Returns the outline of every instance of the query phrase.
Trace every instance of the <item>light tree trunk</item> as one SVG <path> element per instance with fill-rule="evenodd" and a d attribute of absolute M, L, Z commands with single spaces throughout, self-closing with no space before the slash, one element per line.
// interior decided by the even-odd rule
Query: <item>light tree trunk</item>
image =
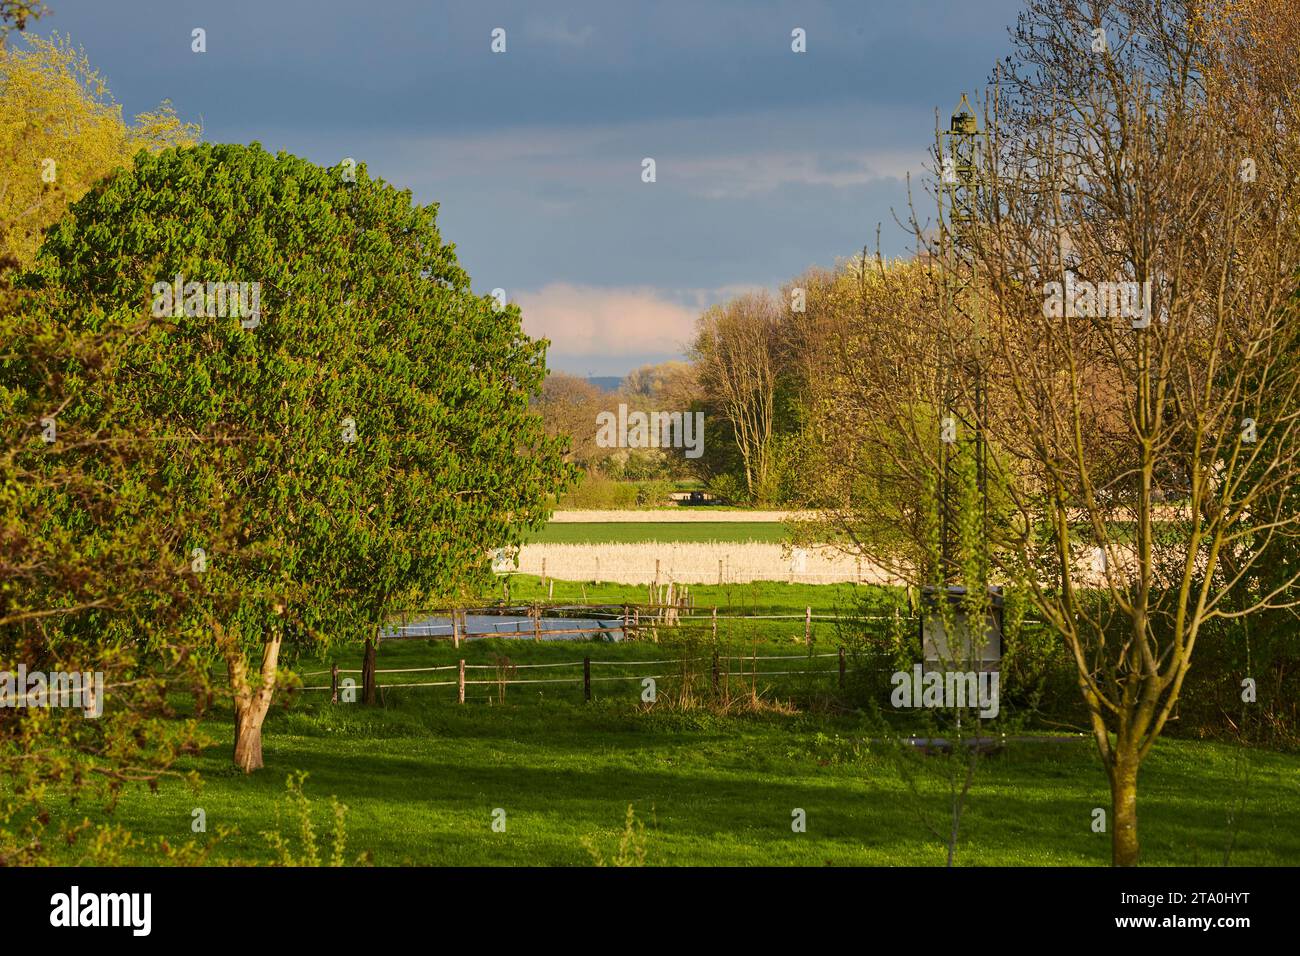
<path fill-rule="evenodd" d="M 277 629 L 265 639 L 261 668 L 256 687 L 249 679 L 248 669 L 242 648 L 222 630 L 218 628 L 218 640 L 225 658 L 231 685 L 235 712 L 235 738 L 233 762 L 246 774 L 263 767 L 262 727 L 273 697 L 277 676 L 278 657 L 282 638 Z"/>
<path fill-rule="evenodd" d="M 233 757 L 235 764 L 246 774 L 263 767 L 262 738 L 262 725 L 265 714 L 260 718 L 236 703 L 236 718 L 235 741 Z"/>
<path fill-rule="evenodd" d="M 1137 866 L 1139 857 L 1139 847 L 1137 827 L 1137 783 L 1139 763 L 1136 753 L 1117 749 L 1115 763 L 1111 771 L 1112 809 L 1112 865 L 1117 866 Z"/>

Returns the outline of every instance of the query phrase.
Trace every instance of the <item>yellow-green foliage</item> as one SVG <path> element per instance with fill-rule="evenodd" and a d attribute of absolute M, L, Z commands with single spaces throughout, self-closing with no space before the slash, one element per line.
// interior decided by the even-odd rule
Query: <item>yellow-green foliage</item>
<path fill-rule="evenodd" d="M 303 786 L 308 775 L 304 772 L 288 775 L 286 781 L 287 801 L 293 814 L 297 816 L 299 848 L 295 851 L 292 838 L 284 836 L 280 831 L 281 807 L 276 807 L 276 830 L 264 832 L 263 836 L 274 853 L 276 865 L 297 867 L 302 866 L 318 867 L 324 865 L 335 867 L 349 865 L 345 858 L 347 835 L 345 821 L 347 807 L 331 796 L 332 845 L 327 861 L 324 857 L 313 819 L 311 802 L 304 793 Z M 363 853 L 356 858 L 353 865 L 361 865 L 369 862 L 369 853 Z"/>
<path fill-rule="evenodd" d="M 592 838 L 584 838 L 582 842 L 591 857 L 593 865 L 599 867 L 611 866 L 616 867 L 644 867 L 646 863 L 645 828 L 644 822 L 636 818 L 633 805 L 628 804 L 623 830 L 619 840 L 616 852 L 607 861 Z"/>
<path fill-rule="evenodd" d="M 121 107 L 113 99 L 102 76 L 92 68 L 83 50 L 56 34 L 49 39 L 26 35 L 0 47 L 0 153 L 6 173 L 0 192 L 0 267 L 28 267 L 32 262 L 45 230 L 94 182 L 116 167 L 130 165 L 131 158 L 141 149 L 156 152 L 171 146 L 193 144 L 200 136 L 199 126 L 181 121 L 168 101 L 125 122 Z"/>

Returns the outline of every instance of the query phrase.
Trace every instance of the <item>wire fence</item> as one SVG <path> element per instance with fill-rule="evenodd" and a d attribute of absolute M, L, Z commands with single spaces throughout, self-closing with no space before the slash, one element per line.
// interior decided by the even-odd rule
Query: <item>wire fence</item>
<path fill-rule="evenodd" d="M 913 615 L 825 613 L 806 605 L 802 613 L 763 613 L 715 607 L 705 610 L 686 603 L 552 603 L 502 604 L 409 610 L 380 631 L 376 642 L 368 642 L 363 667 L 306 672 L 303 678 L 330 676 L 330 683 L 303 685 L 301 691 L 329 691 L 336 702 L 341 691 L 355 693 L 355 681 L 343 676 L 360 674 L 364 701 L 373 704 L 375 692 L 413 688 L 457 687 L 458 700 L 463 703 L 467 686 L 583 685 L 586 700 L 590 700 L 592 683 L 670 679 L 687 676 L 687 666 L 710 661 L 713 688 L 737 675 L 752 684 L 767 678 L 837 674 L 840 688 L 845 684 L 847 665 L 843 643 L 834 653 L 814 653 L 814 624 L 850 625 L 891 623 L 895 629 L 921 629 L 921 619 Z M 657 644 L 661 627 L 672 632 L 707 632 L 714 649 L 712 655 L 639 660 L 591 659 L 517 664 L 506 658 L 492 664 L 472 664 L 461 658 L 457 663 L 422 667 L 377 668 L 374 652 L 380 640 L 423 638 L 433 641 L 447 639 L 459 650 L 462 641 L 509 636 L 537 640 L 560 638 L 605 638 L 619 641 L 649 638 Z M 761 626 L 799 621 L 803 622 L 803 654 L 721 654 L 720 626 L 749 621 Z M 428 675 L 456 670 L 455 679 L 379 682 L 381 675 Z M 582 667 L 581 675 L 545 677 L 518 676 L 520 671 Z M 592 667 L 652 667 L 656 673 L 591 675 Z M 836 668 L 792 667 L 790 661 L 839 658 Z M 759 662 L 783 662 L 776 671 Z M 473 675 L 479 671 L 495 671 L 481 680 Z M 1042 626 L 1042 621 L 1025 620 L 1023 626 Z M 677 673 L 657 673 L 672 667 L 684 668 Z"/>
<path fill-rule="evenodd" d="M 711 675 L 714 689 L 718 690 L 722 682 L 737 678 L 751 683 L 762 678 L 838 674 L 840 689 L 844 686 L 848 669 L 847 657 L 842 646 L 837 651 L 794 655 L 723 654 L 628 661 L 620 660 L 593 660 L 589 655 L 577 660 L 540 663 L 471 664 L 462 659 L 455 664 L 410 668 L 343 669 L 336 666 L 327 671 L 305 672 L 302 677 L 331 676 L 331 683 L 301 686 L 301 691 L 330 691 L 334 702 L 338 702 L 340 691 L 356 691 L 355 681 L 349 686 L 341 675 L 361 673 L 368 686 L 380 690 L 396 690 L 412 688 L 458 687 L 458 702 L 464 703 L 466 687 L 559 684 L 583 685 L 585 700 L 591 700 L 593 683 L 624 681 L 668 680 L 689 675 L 685 670 L 674 673 L 592 675 L 592 667 L 651 667 L 659 671 L 711 661 Z M 456 680 L 378 683 L 379 675 L 445 672 L 457 671 Z M 759 669 L 759 662 L 803 660 L 815 661 L 835 657 L 839 666 L 832 668 L 811 667 L 777 670 Z M 582 674 L 555 678 L 514 676 L 521 670 L 557 668 L 582 668 Z M 473 680 L 468 673 L 485 670 L 496 671 L 496 676 Z M 742 665 L 736 669 L 729 667 L 734 662 Z"/>
<path fill-rule="evenodd" d="M 557 603 L 539 602 L 422 609 L 406 611 L 380 631 L 380 640 L 448 639 L 458 648 L 461 641 L 515 637 L 542 640 L 602 638 L 617 641 L 656 637 L 660 628 L 709 628 L 716 639 L 719 627 L 741 622 L 774 624 L 803 621 L 805 641 L 811 643 L 814 623 L 853 627 L 876 626 L 886 622 L 909 629 L 920 628 L 921 619 L 915 615 L 867 614 L 815 611 L 807 605 L 801 613 L 738 612 L 728 608 L 702 608 L 685 601 L 678 603 Z M 1025 620 L 1022 625 L 1029 627 L 1041 626 L 1041 621 Z"/>

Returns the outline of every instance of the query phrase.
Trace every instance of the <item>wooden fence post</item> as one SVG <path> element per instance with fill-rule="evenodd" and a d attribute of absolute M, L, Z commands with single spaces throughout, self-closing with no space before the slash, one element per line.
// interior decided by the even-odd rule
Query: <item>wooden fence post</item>
<path fill-rule="evenodd" d="M 842 690 L 845 686 L 845 680 L 846 666 L 845 655 L 843 646 L 840 646 L 838 650 L 839 682 L 839 688 Z"/>
<path fill-rule="evenodd" d="M 331 668 L 331 703 L 338 704 L 339 675 L 339 670 L 337 662 L 333 662 Z"/>
<path fill-rule="evenodd" d="M 713 649 L 712 666 L 712 682 L 713 690 L 716 695 L 719 691 L 720 684 L 719 661 L 719 654 L 717 648 Z"/>
<path fill-rule="evenodd" d="M 460 659 L 458 669 L 458 704 L 465 704 L 465 678 L 466 663 L 464 659 Z"/>
<path fill-rule="evenodd" d="M 805 625 L 805 641 L 806 645 L 810 650 L 812 645 L 811 624 L 811 606 L 806 606 Z"/>
<path fill-rule="evenodd" d="M 367 636 L 363 660 L 363 704 L 368 705 L 375 705 L 375 693 L 376 677 L 375 673 L 376 651 L 373 637 Z"/>
<path fill-rule="evenodd" d="M 715 605 L 712 609 L 712 640 L 716 643 L 718 635 L 717 630 L 717 608 Z"/>
<path fill-rule="evenodd" d="M 553 595 L 554 581 L 550 580 L 548 587 L 548 600 L 553 601 Z"/>
<path fill-rule="evenodd" d="M 656 558 L 655 565 L 655 577 L 654 584 L 656 595 L 656 601 L 657 599 L 657 593 L 660 587 L 660 559 Z"/>
<path fill-rule="evenodd" d="M 455 649 L 459 649 L 460 645 L 460 638 L 459 615 L 458 610 L 453 608 L 451 613 L 452 617 L 452 630 L 453 644 Z"/>
<path fill-rule="evenodd" d="M 585 702 L 591 702 L 591 674 L 590 670 L 591 662 L 589 656 L 584 656 L 584 698 Z"/>

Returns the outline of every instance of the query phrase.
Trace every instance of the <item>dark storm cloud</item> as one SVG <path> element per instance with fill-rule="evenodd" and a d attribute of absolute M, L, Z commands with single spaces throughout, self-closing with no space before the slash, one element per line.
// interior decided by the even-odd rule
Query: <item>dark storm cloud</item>
<path fill-rule="evenodd" d="M 813 264 L 826 266 L 872 242 L 880 221 L 887 253 L 904 253 L 907 238 L 891 221 L 907 202 L 904 174 L 921 172 L 938 108 L 945 117 L 963 91 L 978 87 L 1004 49 L 1019 0 L 941 0 L 829 3 L 673 2 L 433 3 L 410 0 L 135 0 L 121 3 L 51 0 L 52 15 L 39 22 L 39 33 L 57 29 L 83 45 L 129 113 L 170 97 L 185 118 L 203 120 L 206 138 L 286 149 L 326 164 L 353 155 L 377 174 L 441 206 L 440 222 L 478 285 L 527 296 L 543 314 L 542 290 L 558 283 L 598 307 L 601 288 L 626 303 L 629 288 L 654 303 L 647 313 L 662 317 L 664 302 L 688 310 L 737 286 L 775 286 Z M 556 338 L 556 365 L 620 371 L 637 357 L 596 358 L 601 344 Z M 507 30 L 507 54 L 490 53 L 490 31 Z M 807 30 L 807 54 L 790 52 L 790 30 Z M 190 30 L 206 29 L 208 53 L 191 53 Z M 658 182 L 641 183 L 641 158 L 656 159 Z M 620 305 L 630 324 L 639 321 L 635 306 Z"/>

